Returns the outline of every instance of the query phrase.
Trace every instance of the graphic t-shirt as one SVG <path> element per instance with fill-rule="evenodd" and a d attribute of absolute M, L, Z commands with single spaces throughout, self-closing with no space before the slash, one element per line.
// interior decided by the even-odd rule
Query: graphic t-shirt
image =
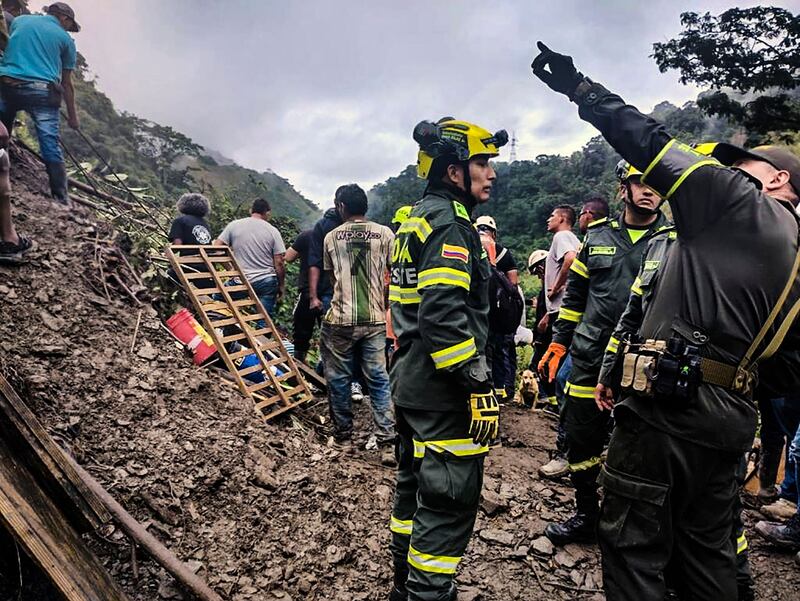
<path fill-rule="evenodd" d="M 390 264 L 394 235 L 388 227 L 369 221 L 345 222 L 330 232 L 324 238 L 323 255 L 324 270 L 330 273 L 333 286 L 333 296 L 330 308 L 324 318 L 325 322 L 334 325 L 385 325 L 385 282 L 384 275 Z"/>
<path fill-rule="evenodd" d="M 171 242 L 179 239 L 183 245 L 206 245 L 211 243 L 212 237 L 208 223 L 203 218 L 192 215 L 181 215 L 172 222 L 169 234 L 169 238 Z"/>

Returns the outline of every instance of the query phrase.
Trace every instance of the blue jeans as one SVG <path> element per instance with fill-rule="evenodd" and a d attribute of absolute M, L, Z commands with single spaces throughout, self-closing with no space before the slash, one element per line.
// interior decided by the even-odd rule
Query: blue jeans
<path fill-rule="evenodd" d="M 796 478 L 796 462 L 790 447 L 800 424 L 800 398 L 794 397 L 772 399 L 771 403 L 774 410 L 774 415 L 782 433 L 787 437 L 785 475 L 780 487 L 779 496 L 793 502 L 800 501 L 798 494 L 798 482 Z"/>
<path fill-rule="evenodd" d="M 800 427 L 798 427 L 790 447 L 789 456 L 793 463 L 794 469 L 795 482 L 800 484 Z M 800 512 L 800 493 L 797 496 L 797 511 Z"/>
<path fill-rule="evenodd" d="M 326 380 L 328 385 L 330 410 L 337 438 L 350 438 L 353 430 L 353 418 L 350 383 L 354 380 L 353 363 L 359 364 L 368 388 L 376 436 L 379 443 L 387 443 L 395 440 L 394 420 L 391 404 L 389 380 L 385 362 L 385 328 L 384 324 L 369 326 L 335 326 L 323 323 L 320 339 L 320 346 L 324 363 Z"/>
<path fill-rule="evenodd" d="M 0 118 L 11 134 L 16 113 L 23 110 L 30 115 L 35 125 L 40 148 L 40 153 L 45 163 L 63 163 L 64 159 L 60 143 L 60 101 L 56 104 L 48 89 L 48 84 L 44 82 L 29 82 L 14 86 L 3 84 L 1 88 L 2 92 L 0 99 Z"/>
<path fill-rule="evenodd" d="M 250 283 L 264 308 L 271 318 L 274 317 L 275 308 L 279 286 L 277 277 L 270 277 Z M 263 327 L 263 324 L 257 327 Z"/>

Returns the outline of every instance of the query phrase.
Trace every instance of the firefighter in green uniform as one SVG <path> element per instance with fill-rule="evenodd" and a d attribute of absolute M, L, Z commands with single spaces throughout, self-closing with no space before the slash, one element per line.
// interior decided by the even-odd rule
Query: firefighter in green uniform
<path fill-rule="evenodd" d="M 644 312 L 652 298 L 661 265 L 665 262 L 669 249 L 678 236 L 673 227 L 668 229 L 650 239 L 643 257 L 639 273 L 632 286 L 628 302 L 606 349 L 600 374 L 595 392 L 595 400 L 600 410 L 613 410 L 614 393 L 619 391 L 620 369 L 620 350 L 627 342 L 636 341 Z M 731 534 L 736 547 L 737 581 L 737 601 L 750 601 L 754 600 L 753 578 L 749 563 L 748 546 L 742 514 L 743 506 L 737 495 Z M 746 475 L 747 459 L 744 455 L 740 461 L 737 473 L 737 483 L 742 486 Z"/>
<path fill-rule="evenodd" d="M 440 601 L 456 599 L 454 575 L 468 543 L 476 517 L 482 485 L 484 459 L 498 430 L 499 409 L 485 355 L 489 313 L 488 284 L 490 270 L 487 257 L 469 216 L 475 205 L 489 200 L 495 173 L 489 161 L 508 140 L 505 130 L 493 134 L 471 123 L 445 118 L 436 123 L 422 122 L 415 127 L 414 140 L 419 144 L 418 175 L 428 180 L 426 191 L 397 232 L 391 270 L 390 297 L 393 326 L 398 342 L 390 372 L 398 435 L 398 466 L 396 491 L 390 523 L 394 569 L 393 601 Z"/>
<path fill-rule="evenodd" d="M 597 481 L 600 465 L 600 457 L 609 432 L 609 414 L 599 411 L 594 401 L 594 392 L 605 348 L 629 297 L 631 285 L 638 271 L 642 255 L 650 239 L 670 225 L 658 208 L 661 198 L 640 182 L 641 174 L 626 163 L 618 165 L 617 172 L 625 208 L 617 220 L 603 219 L 590 223 L 582 248 L 571 266 L 564 300 L 554 327 L 552 341 L 539 365 L 539 370 L 551 381 L 555 376 L 561 359 L 569 348 L 574 363 L 565 390 L 565 400 L 562 417 L 567 436 L 569 470 L 575 493 L 577 513 L 563 523 L 550 523 L 544 533 L 554 544 L 561 545 L 573 542 L 591 542 L 596 540 L 596 525 L 599 513 L 599 499 Z"/>
<path fill-rule="evenodd" d="M 749 151 L 719 144 L 716 150 L 728 150 L 730 155 L 724 164 L 672 139 L 663 126 L 576 70 L 571 57 L 553 52 L 541 43 L 532 67 L 536 77 L 577 104 L 581 118 L 596 126 L 616 151 L 644 173 L 642 181 L 664 196 L 671 206 L 678 238 L 661 267 L 653 296 L 645 310 L 638 336 L 647 342 L 623 349 L 622 400 L 614 406 L 615 428 L 600 479 L 605 492 L 598 531 L 603 560 L 604 586 L 607 600 L 663 601 L 667 566 L 681 598 L 726 601 L 736 600 L 735 549 L 730 533 L 736 487 L 735 474 L 740 457 L 751 446 L 758 418 L 751 398 L 759 361 L 771 357 L 782 344 L 788 353 L 800 347 L 800 330 L 794 323 L 800 298 L 798 224 L 794 208 L 800 193 L 800 161 L 788 150 L 770 146 Z"/>

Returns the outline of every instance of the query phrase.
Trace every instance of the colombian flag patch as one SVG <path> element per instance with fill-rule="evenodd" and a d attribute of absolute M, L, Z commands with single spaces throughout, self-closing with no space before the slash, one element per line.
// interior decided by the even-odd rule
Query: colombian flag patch
<path fill-rule="evenodd" d="M 469 262 L 469 252 L 467 248 L 455 245 L 443 244 L 441 254 L 442 257 L 448 259 L 454 259 L 459 260 L 465 263 Z"/>

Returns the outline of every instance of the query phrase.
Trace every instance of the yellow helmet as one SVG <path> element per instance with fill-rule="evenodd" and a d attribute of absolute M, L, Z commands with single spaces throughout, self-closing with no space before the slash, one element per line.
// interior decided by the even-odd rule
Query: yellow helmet
<path fill-rule="evenodd" d="M 394 214 L 391 223 L 401 225 L 409 218 L 411 212 L 413 207 L 410 205 L 406 205 L 398 208 Z"/>
<path fill-rule="evenodd" d="M 636 176 L 641 177 L 643 173 L 637 169 L 625 160 L 623 158 L 617 165 L 615 169 L 615 174 L 617 178 L 621 183 L 625 183 L 630 177 Z"/>
<path fill-rule="evenodd" d="M 417 172 L 419 178 L 428 179 L 431 175 L 432 168 L 436 159 L 443 158 L 455 162 L 465 162 L 477 156 L 495 157 L 499 155 L 499 148 L 508 143 L 508 133 L 504 130 L 500 130 L 494 134 L 477 125 L 445 116 L 436 123 L 425 121 L 418 123 L 413 132 L 413 138 L 419 145 Z"/>

